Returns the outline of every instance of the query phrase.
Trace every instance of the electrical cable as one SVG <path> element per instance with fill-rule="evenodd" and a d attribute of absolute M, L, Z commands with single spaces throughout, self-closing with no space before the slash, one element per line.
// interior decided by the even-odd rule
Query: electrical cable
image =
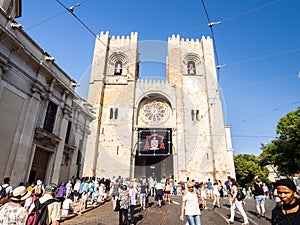
<path fill-rule="evenodd" d="M 78 4 L 72 7 L 68 8 L 59 0 L 56 0 L 61 6 L 71 13 L 72 16 L 83 26 L 97 39 L 108 49 L 109 52 L 110 48 L 99 38 L 99 36 L 92 31 L 74 12 L 73 10 L 77 5 L 78 7 Z M 88 1 L 86 0 L 83 2 Z"/>
<path fill-rule="evenodd" d="M 253 9 L 251 9 L 243 13 L 238 14 L 234 16 L 232 16 L 223 20 L 222 19 L 222 23 L 227 22 L 229 21 L 237 18 L 251 13 L 267 7 L 275 4 L 283 0 L 277 0 L 272 2 L 271 2 L 255 8 Z"/>
<path fill-rule="evenodd" d="M 234 65 L 248 62 L 255 61 L 261 59 L 263 59 L 277 56 L 291 53 L 295 52 L 300 51 L 300 48 L 297 48 L 293 49 L 281 52 L 271 54 L 263 56 L 247 59 L 234 62 L 225 64 L 225 66 L 232 65 Z"/>
<path fill-rule="evenodd" d="M 54 15 L 39 22 L 23 30 L 27 31 L 42 24 L 47 22 L 61 15 L 66 13 L 66 11 L 61 11 L 63 12 L 60 12 Z"/>
<path fill-rule="evenodd" d="M 283 0 L 277 0 L 272 2 L 271 2 L 255 8 L 249 10 L 239 14 L 223 19 L 221 19 L 221 22 L 224 23 L 229 22 L 227 21 L 233 20 L 237 18 L 254 12 L 267 7 L 275 4 Z M 196 30 L 202 27 L 206 27 L 208 25 L 204 24 L 203 25 L 197 26 L 190 28 L 187 30 L 180 32 L 181 34 L 188 33 L 192 31 Z"/>
<path fill-rule="evenodd" d="M 58 13 L 43 20 L 23 30 L 27 31 L 42 24 L 47 22 L 57 17 L 66 13 L 65 9 L 64 11 Z M 85 0 L 77 4 L 78 6 L 81 5 L 87 1 L 88 0 Z"/>
<path fill-rule="evenodd" d="M 208 12 L 206 8 L 204 0 L 201 0 L 202 4 L 203 7 L 208 21 L 208 26 L 209 26 L 212 37 L 213 44 L 214 48 L 215 57 L 217 68 L 217 81 L 219 85 L 219 79 L 220 71 L 219 73 L 221 66 L 220 68 L 219 61 L 217 50 L 215 38 L 213 30 L 213 24 L 215 24 L 211 22 Z"/>
<path fill-rule="evenodd" d="M 243 120 L 236 124 L 237 125 L 239 125 L 243 123 L 247 122 L 263 115 L 268 114 L 274 111 L 277 111 L 284 108 L 300 103 L 300 101 L 296 101 L 298 102 L 291 103 L 287 105 L 285 105 L 281 107 L 272 109 L 256 115 L 247 119 Z"/>

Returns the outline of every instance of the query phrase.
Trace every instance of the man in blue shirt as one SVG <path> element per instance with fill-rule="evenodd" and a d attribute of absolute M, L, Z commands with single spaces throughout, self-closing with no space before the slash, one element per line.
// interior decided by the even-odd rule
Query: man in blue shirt
<path fill-rule="evenodd" d="M 207 191 L 206 189 L 207 194 L 207 198 L 211 198 L 212 196 L 212 181 L 211 183 L 210 178 L 208 178 L 207 187 Z"/>

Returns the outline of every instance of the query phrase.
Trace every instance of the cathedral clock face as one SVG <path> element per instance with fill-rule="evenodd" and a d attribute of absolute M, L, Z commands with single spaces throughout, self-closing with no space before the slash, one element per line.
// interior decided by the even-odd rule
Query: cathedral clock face
<path fill-rule="evenodd" d="M 142 108 L 141 112 L 143 121 L 148 124 L 154 125 L 158 125 L 164 123 L 168 118 L 168 109 L 167 105 L 163 102 L 155 101 L 151 101 L 153 102 L 146 103 Z"/>

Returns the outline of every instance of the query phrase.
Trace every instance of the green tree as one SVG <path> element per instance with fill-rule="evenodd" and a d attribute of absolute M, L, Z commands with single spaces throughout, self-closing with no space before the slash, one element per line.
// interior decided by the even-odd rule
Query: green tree
<path fill-rule="evenodd" d="M 255 176 L 260 176 L 263 182 L 269 183 L 268 176 L 269 171 L 268 170 L 263 164 L 262 166 L 262 160 L 258 157 L 252 154 L 239 154 L 234 156 L 234 160 L 235 166 L 236 176 L 238 184 L 243 187 L 251 187 L 253 180 Z"/>
<path fill-rule="evenodd" d="M 277 169 L 281 175 L 291 176 L 291 175 L 300 171 L 300 106 L 296 111 L 290 112 L 280 119 L 277 126 L 276 132 L 279 136 L 266 145 L 262 144 L 261 148 L 263 151 L 261 157 L 263 160 L 264 164 L 273 164 Z"/>

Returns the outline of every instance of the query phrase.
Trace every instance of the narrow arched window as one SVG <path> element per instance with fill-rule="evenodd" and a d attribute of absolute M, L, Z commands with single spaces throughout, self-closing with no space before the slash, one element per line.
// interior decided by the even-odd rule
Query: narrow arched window
<path fill-rule="evenodd" d="M 108 118 L 113 119 L 113 108 L 110 108 L 110 117 Z"/>
<path fill-rule="evenodd" d="M 118 108 L 117 109 L 116 107 L 115 112 L 114 118 L 115 117 L 114 119 L 117 119 L 118 117 Z"/>
<path fill-rule="evenodd" d="M 122 73 L 122 69 L 123 63 L 121 61 L 117 61 L 115 64 L 114 73 L 114 75 L 121 75 Z"/>
<path fill-rule="evenodd" d="M 195 62 L 193 61 L 188 61 L 187 66 L 187 71 L 189 75 L 196 75 L 196 69 Z"/>

